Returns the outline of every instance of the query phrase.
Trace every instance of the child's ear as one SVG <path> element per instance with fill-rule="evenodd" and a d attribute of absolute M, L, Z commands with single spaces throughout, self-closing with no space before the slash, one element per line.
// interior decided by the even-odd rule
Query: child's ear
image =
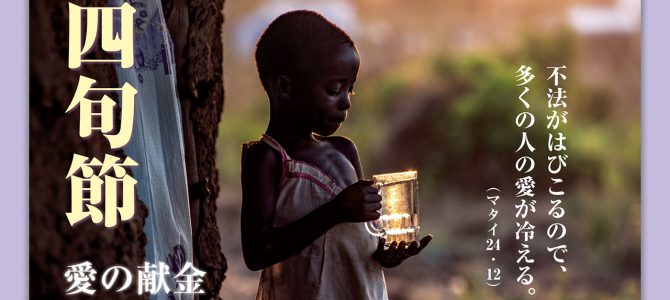
<path fill-rule="evenodd" d="M 290 98 L 291 92 L 291 80 L 288 76 L 284 75 L 280 75 L 275 78 L 274 83 L 274 89 L 276 94 L 279 98 L 283 98 L 286 99 Z"/>

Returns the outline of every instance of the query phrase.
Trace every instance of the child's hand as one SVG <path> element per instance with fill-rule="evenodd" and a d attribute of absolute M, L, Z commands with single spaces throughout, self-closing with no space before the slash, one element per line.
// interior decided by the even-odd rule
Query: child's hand
<path fill-rule="evenodd" d="M 432 235 L 429 234 L 421 239 L 420 242 L 414 241 L 407 248 L 405 240 L 399 244 L 394 241 L 388 249 L 384 249 L 386 239 L 382 238 L 379 241 L 378 247 L 372 256 L 379 261 L 384 268 L 392 268 L 397 266 L 403 262 L 406 259 L 417 254 L 429 244 L 432 239 Z"/>
<path fill-rule="evenodd" d="M 333 202 L 333 204 L 340 219 L 345 222 L 364 222 L 378 219 L 380 215 L 379 211 L 382 207 L 381 202 L 382 199 L 376 188 L 372 186 L 373 181 L 362 180 L 350 185 L 337 195 Z"/>

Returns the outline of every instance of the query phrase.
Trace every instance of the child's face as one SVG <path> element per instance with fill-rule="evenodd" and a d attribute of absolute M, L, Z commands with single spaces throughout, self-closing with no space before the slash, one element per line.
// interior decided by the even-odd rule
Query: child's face
<path fill-rule="evenodd" d="M 351 105 L 350 99 L 359 67 L 359 59 L 357 51 L 349 45 L 343 44 L 328 47 L 324 46 L 311 55 L 310 61 L 305 65 L 300 79 L 293 87 L 292 97 L 297 105 L 296 109 L 305 125 L 309 126 L 312 132 L 325 136 L 333 134 L 340 126 L 347 116 L 347 112 Z"/>

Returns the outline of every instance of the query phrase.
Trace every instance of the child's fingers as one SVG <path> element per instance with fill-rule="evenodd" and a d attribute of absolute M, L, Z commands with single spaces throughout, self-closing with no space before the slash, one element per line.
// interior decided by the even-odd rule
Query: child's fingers
<path fill-rule="evenodd" d="M 415 255 L 419 252 L 417 252 L 419 246 L 419 242 L 415 241 L 412 241 L 407 249 L 406 254 L 406 255 L 411 256 Z"/>
<path fill-rule="evenodd" d="M 360 180 L 354 184 L 358 185 L 367 186 L 371 186 L 374 182 L 373 180 Z"/>
<path fill-rule="evenodd" d="M 380 238 L 378 244 L 378 246 L 376 252 L 383 252 L 384 250 L 384 248 L 386 240 L 385 238 Z"/>
<path fill-rule="evenodd" d="M 363 217 L 365 217 L 363 221 L 363 222 L 370 221 L 378 220 L 381 216 L 380 212 L 376 210 L 374 210 L 369 212 Z"/>
<path fill-rule="evenodd" d="M 377 203 L 381 203 L 382 199 L 381 195 L 380 195 L 376 193 L 367 193 L 369 194 L 365 195 L 365 200 L 366 202 Z"/>
<path fill-rule="evenodd" d="M 395 258 L 400 259 L 404 258 L 407 248 L 407 244 L 405 241 L 401 241 L 398 245 L 395 255 L 394 254 Z"/>
<path fill-rule="evenodd" d="M 379 192 L 378 189 L 373 186 L 363 186 L 362 188 L 365 193 L 374 195 L 378 195 Z"/>
<path fill-rule="evenodd" d="M 368 202 L 364 204 L 366 211 L 373 212 L 378 212 L 382 207 L 381 203 L 379 202 Z"/>
<path fill-rule="evenodd" d="M 386 250 L 392 257 L 394 254 L 397 250 L 398 243 L 395 241 L 393 241 L 390 245 L 388 249 Z"/>
<path fill-rule="evenodd" d="M 373 187 L 374 181 L 370 180 L 360 180 L 357 182 L 353 184 L 362 187 L 364 192 L 371 194 L 376 194 L 378 193 L 378 189 L 374 186 Z"/>
<path fill-rule="evenodd" d="M 430 234 L 421 239 L 420 243 L 420 247 L 418 249 L 417 253 L 418 253 L 427 246 L 432 239 L 434 237 Z"/>

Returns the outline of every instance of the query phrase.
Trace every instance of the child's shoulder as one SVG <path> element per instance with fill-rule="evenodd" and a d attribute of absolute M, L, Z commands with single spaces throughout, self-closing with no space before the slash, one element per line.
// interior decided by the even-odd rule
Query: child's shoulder
<path fill-rule="evenodd" d="M 248 167 L 259 166 L 268 166 L 279 165 L 281 161 L 281 154 L 278 153 L 270 146 L 268 144 L 261 141 L 253 141 L 243 145 L 242 162 L 242 168 Z"/>
<path fill-rule="evenodd" d="M 323 141 L 327 141 L 328 142 L 334 147 L 338 150 L 345 152 L 353 151 L 357 154 L 357 149 L 355 143 L 350 139 L 346 137 L 342 136 L 322 136 L 319 138 Z"/>
<path fill-rule="evenodd" d="M 346 137 L 342 136 L 328 136 L 324 137 L 319 137 L 324 141 L 328 142 L 337 150 L 346 156 L 353 164 L 359 161 L 358 155 L 358 151 L 356 146 L 354 142 L 350 139 Z"/>

